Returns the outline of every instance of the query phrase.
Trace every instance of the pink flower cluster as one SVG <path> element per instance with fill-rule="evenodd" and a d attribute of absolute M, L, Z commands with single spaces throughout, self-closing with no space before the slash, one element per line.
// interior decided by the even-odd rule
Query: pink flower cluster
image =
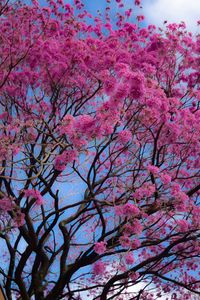
<path fill-rule="evenodd" d="M 180 231 L 183 232 L 187 232 L 189 228 L 189 224 L 188 221 L 184 220 L 178 220 L 176 221 Z"/>
<path fill-rule="evenodd" d="M 141 1 L 139 0 L 135 0 L 135 5 L 139 6 L 140 4 L 141 6 Z"/>
<path fill-rule="evenodd" d="M 131 243 L 131 247 L 132 249 L 136 249 L 141 246 L 141 243 L 139 239 L 133 239 Z"/>
<path fill-rule="evenodd" d="M 175 198 L 174 205 L 177 211 L 179 211 L 183 212 L 187 210 L 188 202 L 189 198 L 185 192 L 181 191 L 181 188 L 179 184 L 176 183 L 175 182 L 171 188 L 171 193 L 174 198 Z"/>
<path fill-rule="evenodd" d="M 12 210 L 13 206 L 11 200 L 7 197 L 2 197 L 4 198 L 0 199 L 0 210 L 6 211 L 7 212 Z"/>
<path fill-rule="evenodd" d="M 19 210 L 18 212 L 17 210 L 17 212 L 14 219 L 14 226 L 19 227 L 24 225 L 25 221 L 25 214 L 23 213 Z"/>
<path fill-rule="evenodd" d="M 193 205 L 192 214 L 192 224 L 197 227 L 200 227 L 200 207 L 195 205 Z"/>
<path fill-rule="evenodd" d="M 102 254 L 105 253 L 106 249 L 106 245 L 108 244 L 104 241 L 100 241 L 102 242 L 96 242 L 94 247 L 94 251 L 98 254 Z"/>
<path fill-rule="evenodd" d="M 133 232 L 132 230 L 133 234 L 141 235 L 140 234 L 142 233 L 143 229 L 143 227 L 141 223 L 138 219 L 134 219 L 132 222 L 132 224 Z"/>
<path fill-rule="evenodd" d="M 102 275 L 105 271 L 105 264 L 103 262 L 99 261 L 95 263 L 93 267 L 93 271 L 94 275 L 98 276 L 96 275 Z"/>
<path fill-rule="evenodd" d="M 134 219 L 134 220 L 124 226 L 124 232 L 126 235 L 137 234 L 141 234 L 141 233 L 143 229 L 143 227 L 141 223 L 138 219 Z"/>
<path fill-rule="evenodd" d="M 122 210 L 123 214 L 127 216 L 136 216 L 140 214 L 140 212 L 139 208 L 135 205 L 130 203 L 125 203 L 127 204 L 123 205 Z"/>
<path fill-rule="evenodd" d="M 139 275 L 139 273 L 137 272 L 133 272 L 132 274 L 131 272 L 130 278 L 134 281 L 136 281 L 138 279 Z"/>
<path fill-rule="evenodd" d="M 64 171 L 66 167 L 67 164 L 73 162 L 75 159 L 76 161 L 77 155 L 77 151 L 73 149 L 72 149 L 64 151 L 62 154 L 56 156 L 54 164 L 56 170 L 60 171 Z"/>
<path fill-rule="evenodd" d="M 128 246 L 128 249 L 131 245 L 131 239 L 126 235 L 121 236 L 119 239 L 119 243 L 120 241 L 121 246 L 127 248 Z"/>
<path fill-rule="evenodd" d="M 76 119 L 75 124 L 75 128 L 80 134 L 84 134 L 85 135 L 89 138 L 91 138 L 97 134 L 96 120 L 91 116 L 89 115 L 81 115 Z"/>
<path fill-rule="evenodd" d="M 42 205 L 44 201 L 42 196 L 38 190 L 30 189 L 26 190 L 24 190 L 24 196 L 27 197 L 31 197 L 31 198 L 36 200 L 36 202 L 34 202 L 38 205 Z"/>
<path fill-rule="evenodd" d="M 87 144 L 87 140 L 91 140 L 93 138 L 111 134 L 113 131 L 113 124 L 118 121 L 118 113 L 116 108 L 116 104 L 112 100 L 104 103 L 97 109 L 96 118 L 90 115 L 85 114 L 77 116 L 76 118 L 70 115 L 66 115 L 63 120 L 61 125 L 59 127 L 59 134 L 66 134 L 70 140 L 73 145 L 78 149 Z M 124 135 L 121 138 L 121 142 L 126 143 L 126 140 L 130 140 L 130 134 L 128 130 L 126 130 L 120 135 Z"/>
<path fill-rule="evenodd" d="M 97 109 L 96 118 L 96 119 L 98 123 L 98 134 L 103 135 L 108 135 L 112 133 L 114 125 L 119 121 L 119 112 L 116 101 L 115 101 L 111 98 L 110 100 L 105 102 Z"/>
<path fill-rule="evenodd" d="M 133 264 L 135 260 L 134 259 L 133 255 L 130 253 L 129 253 L 125 256 L 125 260 L 127 264 Z"/>
<path fill-rule="evenodd" d="M 119 84 L 117 87 L 116 91 L 114 95 L 115 104 L 118 104 L 122 102 L 128 95 L 128 87 L 123 83 L 124 84 Z"/>
<path fill-rule="evenodd" d="M 133 194 L 133 195 L 136 199 L 140 200 L 145 197 L 151 197 L 155 191 L 155 185 L 147 183 L 145 184 L 143 184 L 143 186 L 137 189 Z"/>
<path fill-rule="evenodd" d="M 137 216 L 141 213 L 140 212 L 139 208 L 135 205 L 130 203 L 127 203 L 121 206 L 116 206 L 115 209 L 116 215 L 120 216 L 125 215 L 123 216 L 133 217 Z"/>
<path fill-rule="evenodd" d="M 116 86 L 116 79 L 113 77 L 110 78 L 104 81 L 104 89 L 107 95 L 111 95 L 114 91 Z"/>
<path fill-rule="evenodd" d="M 159 168 L 153 165 L 148 165 L 147 167 L 147 171 L 148 169 L 149 173 L 152 173 L 154 175 L 158 175 L 159 172 Z"/>
<path fill-rule="evenodd" d="M 171 177 L 171 176 L 165 173 L 161 173 L 163 174 L 160 174 L 160 178 L 163 184 L 167 184 L 166 185 L 170 183 L 172 178 Z"/>
<path fill-rule="evenodd" d="M 132 136 L 132 134 L 130 130 L 121 130 L 123 131 L 119 132 L 118 137 L 119 142 L 122 144 L 127 144 L 130 140 L 131 142 Z"/>
<path fill-rule="evenodd" d="M 14 206 L 14 204 L 9 197 L 2 197 L 4 198 L 0 199 L 0 212 L 1 210 L 5 213 L 13 210 L 14 212 L 14 219 L 13 217 L 11 225 L 15 227 L 19 227 L 23 225 L 24 225 L 25 220 L 25 216 L 17 206 Z"/>
<path fill-rule="evenodd" d="M 148 172 L 153 174 L 153 175 L 158 177 L 158 175 L 163 184 L 167 184 L 166 185 L 170 183 L 171 181 L 171 176 L 166 173 L 162 172 L 164 173 L 160 173 L 160 169 L 157 167 L 153 165 L 148 165 L 147 168 Z"/>
<path fill-rule="evenodd" d="M 74 126 L 75 118 L 73 116 L 68 114 L 69 115 L 66 115 L 63 119 L 62 124 L 59 128 L 60 133 L 63 134 L 69 134 L 69 135 L 73 133 L 74 129 L 73 124 Z"/>
<path fill-rule="evenodd" d="M 139 247 L 141 244 L 139 239 L 134 239 L 132 240 L 130 236 L 134 234 L 139 235 L 142 233 L 143 229 L 143 227 L 141 223 L 138 219 L 134 219 L 131 223 L 125 225 L 124 228 L 123 234 L 119 239 L 119 241 L 122 247 L 135 249 Z"/>
<path fill-rule="evenodd" d="M 130 96 L 134 98 L 141 98 L 143 96 L 144 92 L 144 84 L 145 80 L 143 74 L 139 72 L 132 72 L 126 75 L 128 82 L 129 80 L 130 88 Z"/>

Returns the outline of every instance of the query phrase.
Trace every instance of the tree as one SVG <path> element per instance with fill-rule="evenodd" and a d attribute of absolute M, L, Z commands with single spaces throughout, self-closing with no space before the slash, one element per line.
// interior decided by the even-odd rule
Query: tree
<path fill-rule="evenodd" d="M 0 56 L 0 158 L 1 162 L 0 181 L 0 238 L 2 247 L 0 273 L 7 298 L 11 300 L 14 296 L 19 300 L 40 299 L 157 299 L 170 293 L 172 299 L 194 299 L 200 295 L 198 270 L 200 250 L 199 238 L 200 212 L 199 202 L 200 188 L 200 161 L 199 156 L 200 118 L 199 65 L 200 37 L 187 32 L 184 23 L 167 25 L 165 30 L 156 30 L 155 26 L 139 27 L 142 16 L 138 16 L 138 25 L 127 22 L 132 10 L 123 11 L 122 3 L 117 1 L 122 9 L 117 15 L 117 24 L 112 25 L 108 6 L 105 16 L 91 17 L 79 0 L 73 6 L 51 0 L 45 8 L 35 1 L 31 6 L 18 2 L 1 2 L 0 37 L 1 41 Z"/>

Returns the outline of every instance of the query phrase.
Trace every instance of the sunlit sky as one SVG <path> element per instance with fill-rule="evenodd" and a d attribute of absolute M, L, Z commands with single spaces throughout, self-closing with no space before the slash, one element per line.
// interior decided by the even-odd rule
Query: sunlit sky
<path fill-rule="evenodd" d="M 143 9 L 142 7 L 141 14 L 145 15 L 147 24 L 153 24 L 163 27 L 163 23 L 166 19 L 170 23 L 185 21 L 187 26 L 188 30 L 195 32 L 200 32 L 200 26 L 197 28 L 197 21 L 200 20 L 200 0 L 141 0 Z M 85 9 L 90 12 L 94 14 L 98 10 L 103 11 L 107 5 L 106 0 L 81 0 L 85 5 Z M 134 8 L 134 0 L 122 0 L 126 8 Z M 117 11 L 117 5 L 116 0 L 110 0 L 110 5 L 113 11 L 113 13 Z M 74 0 L 62 0 L 66 3 L 74 4 Z M 37 0 L 43 5 L 48 0 Z M 31 0 L 22 0 L 29 4 Z"/>
<path fill-rule="evenodd" d="M 156 25 L 161 26 L 163 21 L 167 20 L 170 22 L 176 22 L 185 21 L 188 29 L 195 32 L 200 31 L 200 28 L 197 28 L 197 21 L 200 20 L 200 0 L 143 0 L 143 8 L 144 14 L 148 23 L 152 23 Z"/>
<path fill-rule="evenodd" d="M 197 28 L 197 21 L 200 20 L 200 0 L 141 0 L 143 9 L 142 8 L 141 13 L 145 15 L 147 24 L 154 24 L 161 27 L 163 23 L 166 19 L 170 23 L 174 22 L 178 22 L 185 21 L 188 29 L 193 32 L 197 32 L 197 29 L 200 31 L 200 26 Z M 106 0 L 83 0 L 86 9 L 93 13 L 99 9 L 101 10 L 105 8 L 106 4 Z M 123 2 L 127 8 L 134 7 L 134 0 L 123 0 Z M 110 0 L 110 4 L 115 12 L 117 8 L 116 0 Z M 73 0 L 65 0 L 65 3 L 73 3 Z"/>

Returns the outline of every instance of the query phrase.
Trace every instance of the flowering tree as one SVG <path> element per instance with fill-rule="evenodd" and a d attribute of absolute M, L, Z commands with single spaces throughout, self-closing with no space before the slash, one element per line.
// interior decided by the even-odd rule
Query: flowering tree
<path fill-rule="evenodd" d="M 8 299 L 28 300 L 33 298 L 37 300 L 74 299 L 157 299 L 170 293 L 172 299 L 194 299 L 200 295 L 198 266 L 200 251 L 200 209 L 199 205 L 200 183 L 200 93 L 199 88 L 200 38 L 186 31 L 184 23 L 167 25 L 165 30 L 156 31 L 154 26 L 144 28 L 139 26 L 142 16 L 138 16 L 138 25 L 128 22 L 132 9 L 124 11 L 122 2 L 117 0 L 119 7 L 116 24 L 112 25 L 107 6 L 105 15 L 94 18 L 85 11 L 82 3 L 78 1 L 72 6 L 51 0 L 47 7 L 41 7 L 35 0 L 31 6 L 15 2 L 1 1 L 0 8 L 0 162 L 0 237 L 1 253 L 0 278 Z"/>

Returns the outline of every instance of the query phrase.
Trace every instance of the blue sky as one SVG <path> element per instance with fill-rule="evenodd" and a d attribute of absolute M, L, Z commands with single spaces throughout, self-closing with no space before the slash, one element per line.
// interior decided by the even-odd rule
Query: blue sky
<path fill-rule="evenodd" d="M 197 32 L 197 28 L 196 24 L 200 17 L 200 0 L 142 0 L 142 4 L 143 8 L 141 11 L 145 15 L 147 24 L 148 23 L 154 24 L 161 27 L 163 23 L 166 19 L 170 22 L 178 22 L 185 21 L 187 25 L 189 30 Z M 84 2 L 87 9 L 91 12 L 101 9 L 106 7 L 106 1 L 104 0 L 98 1 L 100 0 L 86 0 L 82 2 Z M 133 7 L 134 0 L 126 0 L 122 2 L 124 2 L 127 8 Z M 111 4 L 113 8 L 117 7 L 115 0 L 111 0 Z M 67 2 L 72 2 L 71 0 Z"/>
<path fill-rule="evenodd" d="M 188 29 L 196 33 L 198 29 L 196 25 L 198 20 L 200 20 L 200 0 L 141 0 L 143 7 L 140 14 L 144 14 L 146 18 L 146 24 L 154 24 L 162 27 L 164 21 L 168 20 L 169 23 L 185 21 Z M 85 5 L 86 10 L 93 14 L 97 12 L 97 10 L 103 11 L 107 5 L 106 0 L 81 0 Z M 134 0 L 123 0 L 126 9 L 130 8 L 134 8 Z M 115 0 L 110 0 L 110 4 L 113 10 L 113 12 L 117 10 L 117 4 Z M 74 4 L 74 0 L 64 0 L 65 4 L 66 3 Z M 39 0 L 40 3 L 43 4 L 47 1 L 45 0 Z M 30 0 L 25 0 L 25 2 L 30 2 Z"/>
<path fill-rule="evenodd" d="M 200 20 L 200 0 L 143 0 L 144 13 L 148 22 L 160 26 L 166 19 L 170 22 L 178 22 L 185 21 L 188 29 L 194 32 L 197 32 L 197 27 L 196 25 L 198 20 Z"/>

